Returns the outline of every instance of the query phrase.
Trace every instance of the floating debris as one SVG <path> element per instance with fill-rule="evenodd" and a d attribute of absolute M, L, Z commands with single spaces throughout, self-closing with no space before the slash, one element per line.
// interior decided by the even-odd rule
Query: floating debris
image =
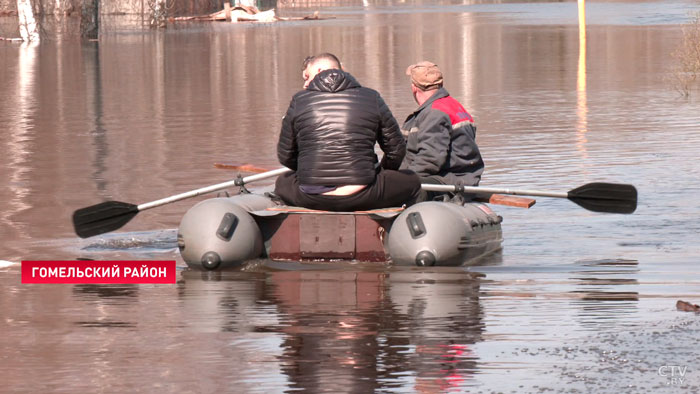
<path fill-rule="evenodd" d="M 250 6 L 238 5 L 231 8 L 227 3 L 223 10 L 208 15 L 200 16 L 191 16 L 170 18 L 173 21 L 220 21 L 243 22 L 258 22 L 269 23 L 277 21 L 302 20 L 321 20 L 330 18 L 321 18 L 317 10 L 313 14 L 301 17 L 283 17 L 277 16 L 274 9 L 264 11 L 260 11 L 256 6 Z"/>
<path fill-rule="evenodd" d="M 676 306 L 677 310 L 681 311 L 688 312 L 700 313 L 700 306 L 696 304 L 692 304 L 681 300 L 677 300 Z"/>

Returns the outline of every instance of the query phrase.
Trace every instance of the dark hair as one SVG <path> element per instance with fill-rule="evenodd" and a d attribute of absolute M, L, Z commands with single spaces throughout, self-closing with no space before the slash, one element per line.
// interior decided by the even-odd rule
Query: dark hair
<path fill-rule="evenodd" d="M 305 59 L 305 64 L 307 67 L 310 63 L 311 64 L 315 63 L 320 60 L 325 60 L 335 64 L 334 65 L 339 69 L 343 69 L 340 61 L 335 55 L 325 52 L 327 53 L 322 53 L 315 56 L 311 57 L 307 63 Z M 306 68 L 305 66 L 304 69 Z"/>
<path fill-rule="evenodd" d="M 302 71 L 306 70 L 306 69 L 310 63 L 314 60 L 314 56 L 308 56 L 303 60 L 302 67 Z"/>

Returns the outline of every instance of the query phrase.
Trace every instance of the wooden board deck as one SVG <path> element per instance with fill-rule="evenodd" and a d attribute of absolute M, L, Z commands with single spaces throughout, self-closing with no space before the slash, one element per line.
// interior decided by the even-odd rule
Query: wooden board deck
<path fill-rule="evenodd" d="M 380 216 L 361 214 L 353 214 L 331 215 L 324 211 L 315 211 L 309 210 L 291 211 L 282 216 L 261 217 L 261 220 L 274 221 L 275 225 L 264 227 L 270 231 L 264 237 L 269 239 L 269 245 L 268 256 L 273 260 L 352 260 L 368 262 L 386 262 L 389 257 L 384 247 L 384 237 L 391 225 L 393 218 L 384 218 Z"/>

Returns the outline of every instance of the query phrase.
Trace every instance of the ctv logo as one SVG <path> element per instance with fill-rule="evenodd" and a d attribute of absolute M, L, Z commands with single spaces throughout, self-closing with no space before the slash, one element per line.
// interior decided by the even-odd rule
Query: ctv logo
<path fill-rule="evenodd" d="M 683 366 L 683 367 L 675 365 L 666 365 L 658 368 L 658 375 L 667 378 L 667 385 L 679 385 L 683 384 L 685 380 L 685 376 L 687 372 L 687 366 Z"/>

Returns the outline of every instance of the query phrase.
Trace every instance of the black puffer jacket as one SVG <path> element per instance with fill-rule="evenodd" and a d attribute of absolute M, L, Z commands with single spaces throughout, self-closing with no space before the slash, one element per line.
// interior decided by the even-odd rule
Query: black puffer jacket
<path fill-rule="evenodd" d="M 384 152 L 383 167 L 387 169 L 398 169 L 405 155 L 405 140 L 395 119 L 378 92 L 361 86 L 350 74 L 340 70 L 332 69 L 318 73 L 306 89 L 295 94 L 284 117 L 277 150 L 279 159 L 282 164 L 296 171 L 300 184 L 332 186 L 370 184 L 375 180 L 377 157 L 374 150 L 376 141 Z"/>

